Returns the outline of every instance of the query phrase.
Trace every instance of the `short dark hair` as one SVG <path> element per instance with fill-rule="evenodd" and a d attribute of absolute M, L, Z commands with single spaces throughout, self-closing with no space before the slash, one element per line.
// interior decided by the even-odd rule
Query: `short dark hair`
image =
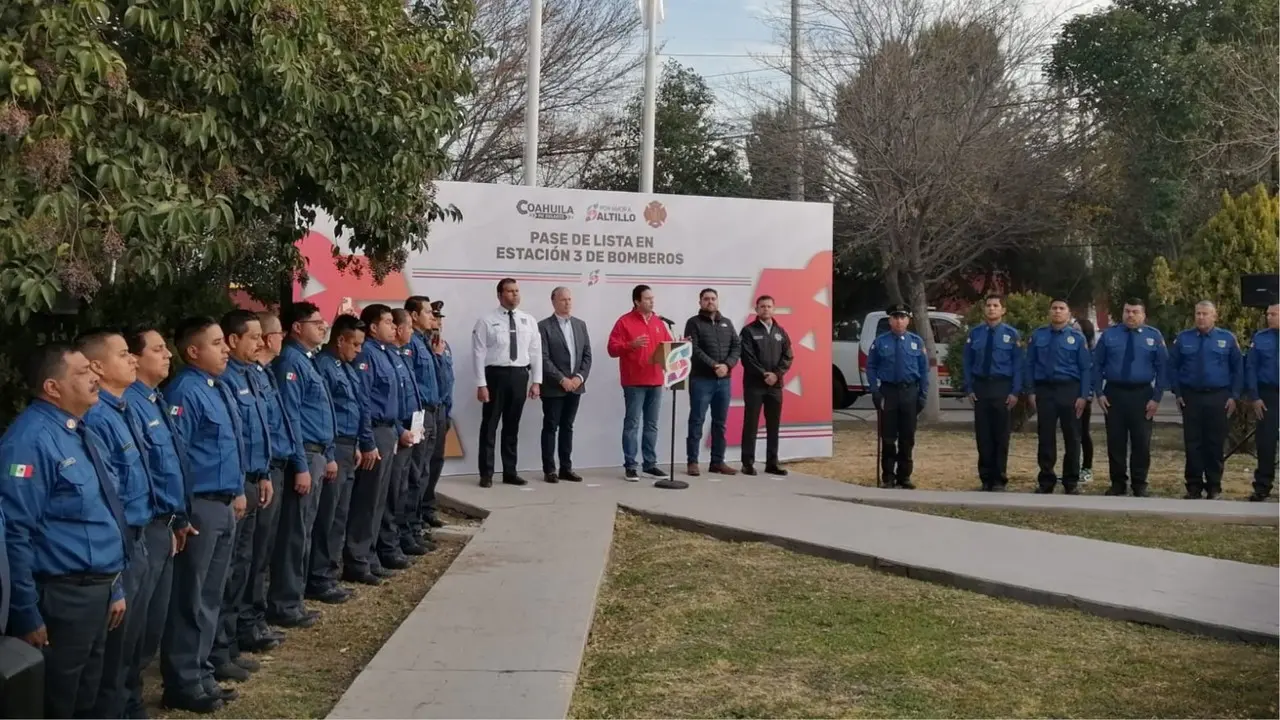
<path fill-rule="evenodd" d="M 160 335 L 163 340 L 163 335 L 157 327 L 150 325 L 141 325 L 129 329 L 123 333 L 126 342 L 129 348 L 130 353 L 136 355 L 142 354 L 146 347 L 146 337 L 148 333 L 154 332 Z"/>
<path fill-rule="evenodd" d="M 258 316 L 252 311 L 237 308 L 226 312 L 222 317 L 219 324 L 225 335 L 230 336 L 230 335 L 241 336 L 248 332 L 248 327 L 250 323 L 260 323 Z"/>
<path fill-rule="evenodd" d="M 414 295 L 406 299 L 404 305 L 404 309 L 411 313 L 419 313 L 425 310 L 429 310 L 431 301 L 428 297 L 420 295 Z"/>
<path fill-rule="evenodd" d="M 1068 306 L 1070 310 L 1070 303 L 1065 298 L 1059 297 L 1055 297 L 1051 299 L 1050 306 L 1057 303 L 1061 303 Z"/>
<path fill-rule="evenodd" d="M 518 282 L 513 278 L 507 277 L 498 281 L 497 286 L 497 294 L 501 295 L 509 284 L 515 284 Z"/>
<path fill-rule="evenodd" d="M 174 342 L 180 357 L 186 362 L 185 349 L 190 346 L 195 337 L 203 333 L 210 327 L 218 324 L 212 318 L 205 316 L 194 316 L 182 320 L 178 325 L 174 334 Z"/>
<path fill-rule="evenodd" d="M 638 303 L 640 300 L 644 292 L 651 290 L 650 286 L 643 284 L 638 284 L 633 289 L 631 294 L 633 303 Z"/>
<path fill-rule="evenodd" d="M 1085 337 L 1089 344 L 1092 345 L 1094 341 L 1096 330 L 1092 321 L 1087 318 L 1080 318 L 1076 320 L 1079 327 L 1080 331 Z"/>
<path fill-rule="evenodd" d="M 985 296 L 983 301 L 984 305 L 992 300 L 995 300 L 1001 304 L 1003 307 L 1005 303 L 1005 295 L 998 293 L 990 293 Z"/>
<path fill-rule="evenodd" d="M 54 342 L 39 346 L 29 355 L 23 373 L 24 383 L 31 394 L 37 395 L 42 391 L 44 383 L 50 379 L 58 377 L 65 371 L 66 364 L 65 359 L 67 355 L 78 351 L 73 347 L 64 343 Z"/>
<path fill-rule="evenodd" d="M 380 322 L 383 316 L 388 314 L 392 314 L 391 308 L 384 304 L 377 303 L 364 307 L 360 316 L 361 321 L 367 326 L 371 326 Z"/>
<path fill-rule="evenodd" d="M 77 336 L 73 344 L 73 349 L 80 352 L 91 358 L 101 352 L 107 339 L 114 336 L 122 336 L 121 332 L 115 328 L 97 327 L 86 331 Z"/>
<path fill-rule="evenodd" d="M 1140 298 L 1130 297 L 1124 301 L 1124 305 L 1127 305 L 1141 307 L 1145 309 L 1145 301 Z"/>
<path fill-rule="evenodd" d="M 407 310 L 399 308 L 394 308 L 391 310 L 393 322 L 398 326 L 408 324 L 412 321 L 410 315 Z"/>
<path fill-rule="evenodd" d="M 352 315 L 345 314 L 337 316 L 331 328 L 330 337 L 330 344 L 336 343 L 339 338 L 348 336 L 356 332 L 364 332 L 367 327 L 361 319 Z"/>
<path fill-rule="evenodd" d="M 708 287 L 703 289 L 698 293 L 700 301 L 705 294 L 710 293 L 718 297 L 718 292 L 713 288 Z"/>
<path fill-rule="evenodd" d="M 290 333 L 294 324 L 320 312 L 318 306 L 313 303 L 305 301 L 301 301 L 290 304 L 282 309 L 281 317 L 282 329 L 286 334 Z"/>
<path fill-rule="evenodd" d="M 757 297 L 754 304 L 758 305 L 762 302 L 766 300 L 773 302 L 774 298 L 770 295 L 764 294 Z"/>

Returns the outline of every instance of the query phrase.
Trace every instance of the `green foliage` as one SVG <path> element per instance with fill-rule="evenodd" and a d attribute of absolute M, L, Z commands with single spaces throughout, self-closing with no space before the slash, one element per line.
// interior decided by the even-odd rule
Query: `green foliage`
<path fill-rule="evenodd" d="M 1047 321 L 1047 313 L 1052 297 L 1040 293 L 1011 293 L 1005 297 L 1006 316 L 1002 320 L 1019 331 L 1024 352 L 1031 333 Z M 946 366 L 957 387 L 964 381 L 964 349 L 967 339 L 967 332 L 955 335 L 948 346 Z M 977 302 L 966 312 L 964 320 L 965 328 L 973 328 L 984 321 L 984 302 Z M 1012 423 L 1015 430 L 1021 429 L 1030 415 L 1026 402 L 1020 402 L 1013 411 Z"/>
<path fill-rule="evenodd" d="M 725 132 L 722 124 L 713 117 L 715 97 L 703 78 L 694 71 L 672 60 L 663 69 L 657 92 L 655 113 L 654 192 L 683 195 L 738 197 L 746 194 L 747 182 L 736 147 L 717 139 Z M 597 165 L 584 172 L 584 187 L 591 189 L 633 192 L 638 189 L 643 122 L 643 96 L 639 93 L 628 105 L 618 138 L 625 149 L 607 152 Z"/>
<path fill-rule="evenodd" d="M 399 0 L 143 0 L 136 2 L 13 0 L 0 6 L 0 297 L 10 320 L 53 307 L 60 293 L 87 300 L 109 282 L 171 284 L 193 272 L 217 275 L 220 267 L 276 276 L 301 269 L 293 244 L 315 208 L 327 210 L 350 235 L 351 247 L 370 256 L 377 274 L 402 264 L 408 249 L 424 248 L 428 221 L 449 214 L 435 203 L 431 182 L 449 166 L 441 142 L 461 125 L 460 97 L 473 89 L 468 63 L 480 50 L 471 0 L 439 0 L 406 6 Z"/>

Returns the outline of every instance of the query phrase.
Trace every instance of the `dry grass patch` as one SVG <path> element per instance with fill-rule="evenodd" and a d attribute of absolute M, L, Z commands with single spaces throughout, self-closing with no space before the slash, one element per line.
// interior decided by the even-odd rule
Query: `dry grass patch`
<path fill-rule="evenodd" d="M 607 581 L 602 591 L 571 712 L 573 717 L 1277 717 L 1278 648 L 1229 643 L 974 594 L 753 543 L 726 543 L 619 515 Z"/>
<path fill-rule="evenodd" d="M 311 604 L 323 614 L 320 620 L 313 628 L 290 630 L 286 642 L 270 654 L 254 655 L 264 666 L 246 682 L 234 685 L 241 696 L 214 715 L 204 716 L 159 708 L 161 686 L 158 671 L 154 663 L 146 680 L 148 712 L 156 718 L 325 718 L 355 678 L 449 566 L 465 545 L 465 538 L 441 535 L 435 537 L 439 548 L 379 587 L 358 586 L 356 597 L 342 605 Z"/>
<path fill-rule="evenodd" d="M 1273 525 L 1254 525 L 1162 517 L 1149 514 L 1054 512 L 916 505 L 910 511 L 1082 537 L 1261 565 L 1280 566 L 1280 529 Z"/>
<path fill-rule="evenodd" d="M 920 428 L 913 457 L 916 466 L 911 480 L 922 490 L 976 490 L 981 486 L 977 477 L 977 449 L 971 427 Z M 833 458 L 788 464 L 796 471 L 867 486 L 876 485 L 876 435 L 874 423 L 852 422 L 836 424 Z M 1149 480 L 1151 493 L 1158 496 L 1181 497 L 1185 490 L 1183 477 L 1184 459 L 1181 427 L 1157 424 L 1153 437 L 1152 460 Z M 1008 467 L 1009 491 L 1030 492 L 1035 489 L 1038 470 L 1036 458 L 1037 440 L 1034 432 L 1014 433 L 1011 439 Z M 1242 500 L 1251 493 L 1252 474 L 1256 464 L 1253 457 L 1238 453 L 1227 461 L 1223 481 L 1223 497 Z M 1093 482 L 1079 486 L 1085 494 L 1102 494 L 1109 487 L 1110 479 L 1106 456 L 1106 437 L 1101 428 L 1094 428 L 1092 434 L 1095 446 Z M 1061 472 L 1062 443 L 1059 436 L 1059 459 L 1056 469 Z"/>

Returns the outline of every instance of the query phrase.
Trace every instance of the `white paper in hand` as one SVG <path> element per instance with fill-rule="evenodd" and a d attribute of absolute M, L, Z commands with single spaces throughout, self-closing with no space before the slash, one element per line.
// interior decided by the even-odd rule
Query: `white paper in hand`
<path fill-rule="evenodd" d="M 416 445 L 423 439 L 424 433 L 425 412 L 420 410 L 413 413 L 411 420 L 411 425 L 410 430 L 412 434 L 412 442 Z"/>

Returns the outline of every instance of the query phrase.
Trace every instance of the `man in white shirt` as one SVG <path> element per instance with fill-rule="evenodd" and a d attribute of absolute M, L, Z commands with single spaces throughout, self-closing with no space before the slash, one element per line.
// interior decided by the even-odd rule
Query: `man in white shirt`
<path fill-rule="evenodd" d="M 502 425 L 501 454 L 503 469 L 503 484 L 525 485 L 526 481 L 517 474 L 518 431 L 525 398 L 539 398 L 543 366 L 540 338 L 536 320 L 529 314 L 518 309 L 520 294 L 518 283 L 513 278 L 504 278 L 497 284 L 497 295 L 501 306 L 478 319 L 472 333 L 473 366 L 477 384 L 477 399 L 483 404 L 479 446 L 479 461 L 480 487 L 492 487 L 496 436 L 499 420 Z"/>

